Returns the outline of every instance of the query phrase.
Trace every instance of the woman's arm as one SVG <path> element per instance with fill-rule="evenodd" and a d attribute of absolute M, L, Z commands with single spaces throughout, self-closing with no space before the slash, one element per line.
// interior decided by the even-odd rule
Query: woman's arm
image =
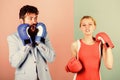
<path fill-rule="evenodd" d="M 105 65 L 107 69 L 111 70 L 113 66 L 113 59 L 112 48 L 108 47 L 108 48 L 103 47 L 103 60 Z"/>
<path fill-rule="evenodd" d="M 77 41 L 76 41 L 72 43 L 71 48 L 72 56 L 75 57 L 77 56 L 77 47 L 78 49 Z"/>

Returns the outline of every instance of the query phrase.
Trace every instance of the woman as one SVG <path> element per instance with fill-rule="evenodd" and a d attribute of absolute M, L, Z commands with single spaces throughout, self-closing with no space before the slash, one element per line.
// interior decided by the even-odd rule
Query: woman
<path fill-rule="evenodd" d="M 112 49 L 114 46 L 110 40 L 109 40 L 105 40 L 107 36 L 107 39 L 109 39 L 107 35 L 106 34 L 104 33 L 99 33 L 96 35 L 96 39 L 94 36 L 93 38 L 93 33 L 96 28 L 96 23 L 94 19 L 90 16 L 83 16 L 83 17 L 80 21 L 80 30 L 83 32 L 84 36 L 83 38 L 72 43 L 71 50 L 72 50 L 72 54 L 75 58 L 76 57 L 78 53 L 79 57 L 79 59 L 82 64 L 82 70 L 78 72 L 75 78 L 75 80 L 100 80 L 100 72 L 99 74 L 100 69 L 101 55 L 103 58 L 104 63 L 106 67 L 106 68 L 111 69 L 112 69 L 113 64 L 113 60 Z M 106 41 L 107 41 L 109 42 L 105 42 Z M 107 43 L 107 45 L 105 44 Z"/>

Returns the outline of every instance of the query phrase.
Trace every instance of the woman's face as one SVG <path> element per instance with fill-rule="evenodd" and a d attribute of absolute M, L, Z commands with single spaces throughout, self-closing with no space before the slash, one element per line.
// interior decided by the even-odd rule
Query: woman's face
<path fill-rule="evenodd" d="M 94 23 L 91 18 L 86 18 L 82 20 L 81 23 L 81 24 L 80 28 L 82 32 L 86 35 L 92 35 L 92 34 L 94 31 L 96 27 Z"/>

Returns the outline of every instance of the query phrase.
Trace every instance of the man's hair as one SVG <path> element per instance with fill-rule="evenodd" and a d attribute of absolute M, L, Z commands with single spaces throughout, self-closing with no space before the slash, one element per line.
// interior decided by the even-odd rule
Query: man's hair
<path fill-rule="evenodd" d="M 27 5 L 23 6 L 20 10 L 19 15 L 19 19 L 24 19 L 26 13 L 35 13 L 37 16 L 39 13 L 39 12 L 37 8 L 33 6 L 29 5 Z"/>

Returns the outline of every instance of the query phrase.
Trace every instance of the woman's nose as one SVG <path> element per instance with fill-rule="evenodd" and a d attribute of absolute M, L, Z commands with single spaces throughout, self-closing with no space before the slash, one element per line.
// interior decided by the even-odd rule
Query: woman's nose
<path fill-rule="evenodd" d="M 89 28 L 91 26 L 87 25 L 86 24 L 86 28 Z"/>

